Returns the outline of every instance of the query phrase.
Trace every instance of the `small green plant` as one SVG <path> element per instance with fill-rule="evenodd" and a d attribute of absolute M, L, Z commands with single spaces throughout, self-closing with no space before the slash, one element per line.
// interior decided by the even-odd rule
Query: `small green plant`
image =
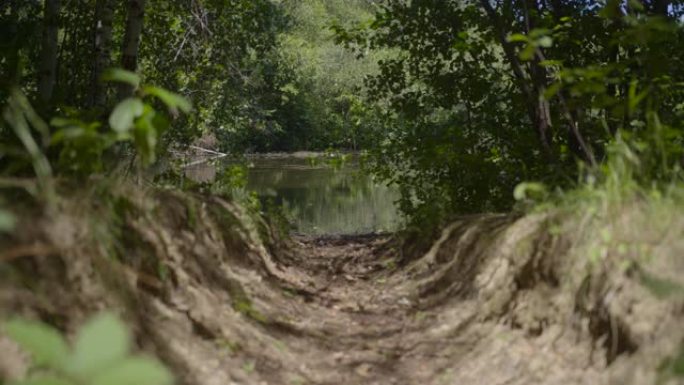
<path fill-rule="evenodd" d="M 243 369 L 247 374 L 253 373 L 256 368 L 256 362 L 254 361 L 249 361 L 245 363 L 244 362 Z"/>
<path fill-rule="evenodd" d="M 18 148 L 14 149 L 7 146 L 0 147 L 0 159 L 5 155 L 13 155 L 16 160 L 28 161 L 36 177 L 37 182 L 34 187 L 32 183 L 28 185 L 20 183 L 16 185 L 24 188 L 34 195 L 40 195 L 46 202 L 50 203 L 54 201 L 55 192 L 52 183 L 53 170 L 44 150 L 50 142 L 50 135 L 49 128 L 35 111 L 26 97 L 20 90 L 15 88 L 11 90 L 11 96 L 7 104 L 2 111 L 3 120 L 7 123 L 18 141 Z M 7 183 L 3 185 L 11 187 L 17 187 Z M 0 133 L 3 131 L 0 120 Z M 41 140 L 37 140 L 34 136 L 38 136 Z"/>
<path fill-rule="evenodd" d="M 173 382 L 173 376 L 163 365 L 153 358 L 130 354 L 131 337 L 125 325 L 115 316 L 108 312 L 94 317 L 82 327 L 75 339 L 73 347 L 69 347 L 64 337 L 55 329 L 42 323 L 20 319 L 10 321 L 4 324 L 3 332 L 32 356 L 34 365 L 27 378 L 10 384 L 16 385 L 167 385 Z"/>

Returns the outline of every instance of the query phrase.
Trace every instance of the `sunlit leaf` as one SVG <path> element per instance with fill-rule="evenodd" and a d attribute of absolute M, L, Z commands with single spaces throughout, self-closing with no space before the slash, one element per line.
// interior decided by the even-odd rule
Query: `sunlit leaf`
<path fill-rule="evenodd" d="M 560 66 L 564 63 L 563 62 L 559 60 L 544 60 L 540 62 L 539 65 L 547 67 Z"/>
<path fill-rule="evenodd" d="M 537 40 L 537 45 L 544 48 L 548 48 L 552 46 L 553 45 L 553 41 L 551 37 L 547 36 L 543 36 Z"/>
<path fill-rule="evenodd" d="M 516 33 L 517 34 L 512 34 L 508 36 L 507 40 L 510 42 L 528 42 L 529 40 L 528 36 L 522 34 Z"/>
<path fill-rule="evenodd" d="M 5 324 L 4 330 L 7 335 L 21 346 L 25 350 L 33 356 L 36 364 L 41 365 L 47 365 L 53 368 L 58 369 L 62 368 L 64 360 L 67 356 L 69 351 L 68 346 L 59 332 L 53 328 L 45 324 L 39 322 L 20 320 L 14 320 Z"/>
<path fill-rule="evenodd" d="M 538 198 L 546 194 L 546 188 L 543 184 L 539 183 L 529 182 L 521 183 L 517 185 L 514 191 L 514 198 L 518 201 L 534 198 Z"/>
<path fill-rule="evenodd" d="M 73 355 L 70 361 L 69 371 L 76 374 L 83 375 L 91 375 L 114 365 L 123 359 L 129 351 L 130 343 L 130 336 L 124 324 L 115 316 L 109 313 L 105 313 L 94 318 L 87 323 L 80 331 L 77 337 Z"/>
<path fill-rule="evenodd" d="M 113 130 L 117 132 L 125 132 L 131 129 L 136 118 L 141 116 L 144 111 L 144 106 L 141 100 L 137 98 L 128 98 L 118 104 L 110 116 L 109 123 Z"/>

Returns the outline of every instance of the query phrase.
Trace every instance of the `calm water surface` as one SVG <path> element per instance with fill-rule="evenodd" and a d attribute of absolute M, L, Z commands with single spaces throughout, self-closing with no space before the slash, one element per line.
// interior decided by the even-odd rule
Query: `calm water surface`
<path fill-rule="evenodd" d="M 340 168 L 334 168 L 325 164 L 313 164 L 307 157 L 285 156 L 263 157 L 251 158 L 247 176 L 248 182 L 247 189 L 256 192 L 264 203 L 271 202 L 284 209 L 293 223 L 297 232 L 309 234 L 349 234 L 396 230 L 400 226 L 401 218 L 394 203 L 398 197 L 397 191 L 377 182 L 360 171 L 357 162 L 350 161 Z M 218 171 L 215 167 L 227 167 L 223 166 L 201 165 L 188 169 L 186 175 L 193 179 L 204 182 L 214 178 Z"/>

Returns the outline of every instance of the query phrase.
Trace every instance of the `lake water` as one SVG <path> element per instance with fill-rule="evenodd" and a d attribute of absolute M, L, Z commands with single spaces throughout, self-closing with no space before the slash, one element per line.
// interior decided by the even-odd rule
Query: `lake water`
<path fill-rule="evenodd" d="M 264 204 L 275 204 L 282 208 L 292 222 L 296 232 L 307 234 L 348 234 L 392 231 L 398 229 L 401 223 L 401 218 L 394 203 L 398 197 L 398 192 L 394 189 L 374 181 L 371 177 L 361 172 L 356 161 L 352 160 L 334 168 L 325 162 L 312 162 L 307 156 L 268 156 L 250 158 L 247 173 L 247 189 L 257 193 Z M 206 182 L 212 181 L 221 170 L 217 168 L 230 166 L 230 161 L 219 165 L 203 164 L 186 169 L 186 176 L 197 181 Z"/>

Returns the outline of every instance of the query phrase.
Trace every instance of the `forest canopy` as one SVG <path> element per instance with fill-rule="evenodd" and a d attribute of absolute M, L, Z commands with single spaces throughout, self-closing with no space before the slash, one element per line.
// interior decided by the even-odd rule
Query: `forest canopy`
<path fill-rule="evenodd" d="M 43 135 L 48 161 L 58 164 L 56 173 L 106 172 L 122 153 L 134 148 L 148 163 L 203 137 L 215 137 L 218 149 L 232 153 L 309 150 L 362 151 L 367 169 L 382 180 L 397 185 L 402 194 L 401 208 L 418 220 L 443 218 L 455 213 L 509 210 L 515 202 L 513 191 L 524 182 L 542 182 L 548 191 L 608 177 L 611 161 L 621 160 L 637 185 L 666 184 L 679 179 L 682 162 L 684 58 L 683 3 L 678 0 L 581 1 L 549 0 L 464 0 L 339 1 L 329 0 L 182 0 L 62 0 L 3 2 L 0 11 L 2 70 L 0 100 L 4 105 L 14 95 L 27 95 L 26 103 L 15 103 L 15 111 L 30 103 L 51 127 L 32 128 Z M 0 158 L 5 173 L 27 172 L 26 156 Z M 7 155 L 26 145 L 8 127 L 0 133 Z"/>

